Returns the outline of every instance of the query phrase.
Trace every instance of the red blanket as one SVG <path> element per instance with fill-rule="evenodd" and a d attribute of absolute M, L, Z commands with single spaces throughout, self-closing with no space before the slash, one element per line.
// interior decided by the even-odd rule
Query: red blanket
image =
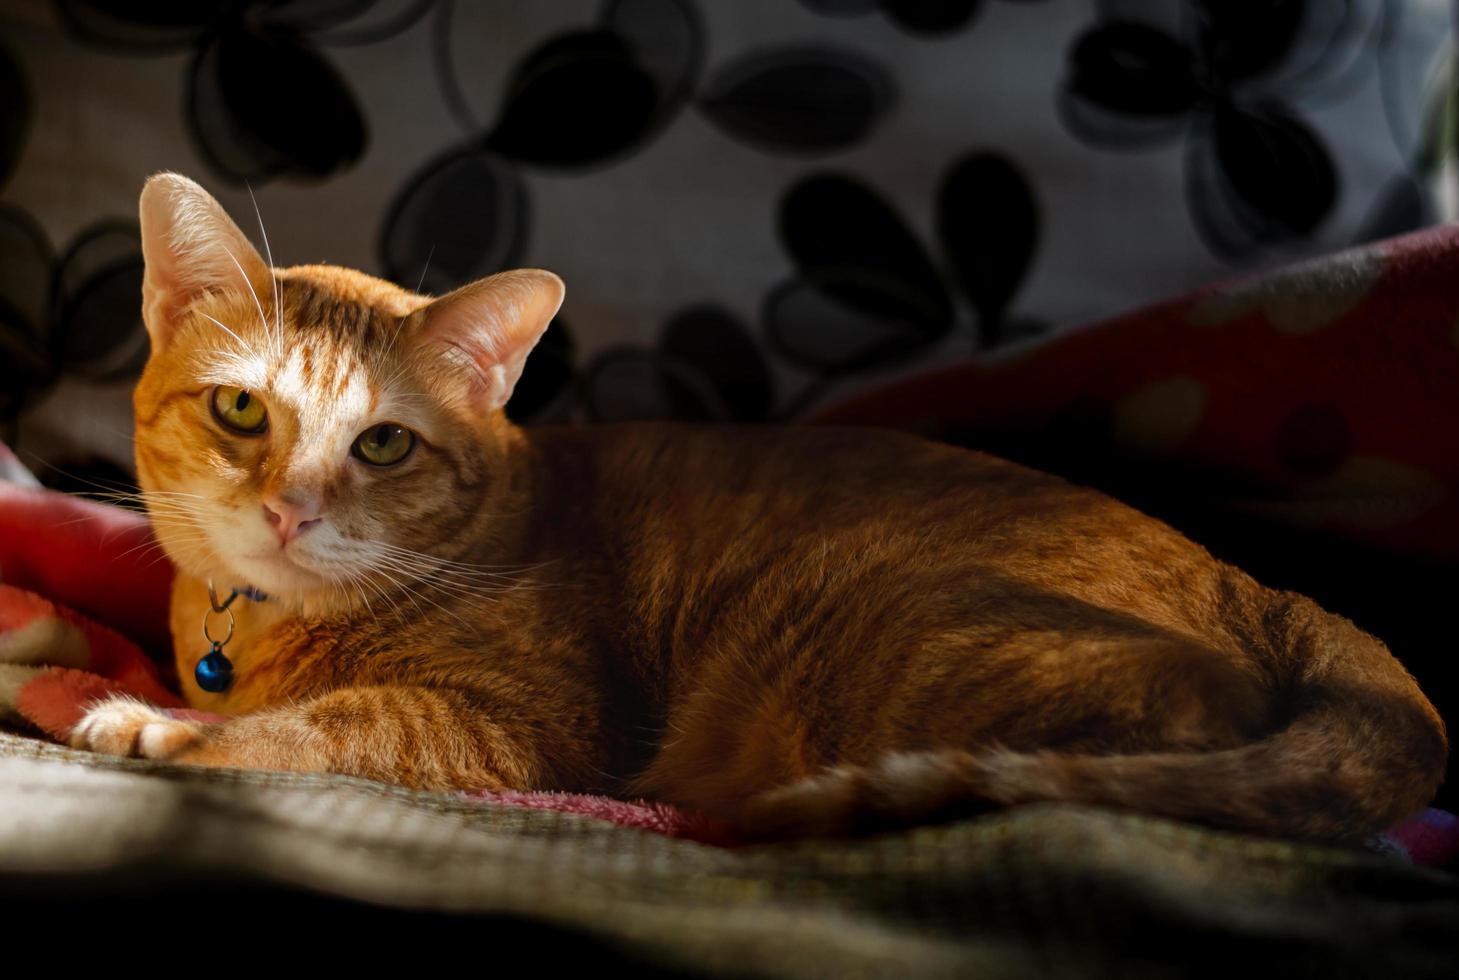
<path fill-rule="evenodd" d="M 1459 289 L 1459 226 L 1443 226 L 1192 292 L 995 359 L 977 359 L 900 379 L 821 410 L 814 422 L 914 429 L 943 440 L 987 447 L 1103 487 L 1147 491 L 1150 480 L 1166 484 L 1163 498 L 1191 497 L 1393 553 L 1459 563 Z"/>

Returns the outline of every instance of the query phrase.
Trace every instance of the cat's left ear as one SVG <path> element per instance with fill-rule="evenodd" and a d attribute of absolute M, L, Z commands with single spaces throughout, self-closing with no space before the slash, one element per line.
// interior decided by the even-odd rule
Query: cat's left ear
<path fill-rule="evenodd" d="M 468 365 L 472 383 L 472 401 L 481 412 L 502 409 L 509 400 L 529 355 L 564 301 L 565 285 L 559 277 L 545 270 L 526 269 L 500 273 L 468 285 L 430 303 L 416 314 L 422 317 L 421 339 L 444 346 Z"/>
<path fill-rule="evenodd" d="M 183 311 L 199 297 L 212 292 L 235 290 L 254 297 L 273 298 L 272 270 L 214 197 L 195 182 L 177 173 L 163 172 L 148 178 L 139 200 L 139 220 L 145 269 L 143 283 L 143 317 L 155 350 L 164 347 L 178 326 Z"/>

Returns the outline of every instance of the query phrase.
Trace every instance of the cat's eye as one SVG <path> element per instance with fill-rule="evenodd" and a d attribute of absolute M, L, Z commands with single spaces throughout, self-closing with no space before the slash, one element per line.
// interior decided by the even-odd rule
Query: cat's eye
<path fill-rule="evenodd" d="M 374 466 L 388 466 L 399 462 L 405 458 L 414 446 L 415 438 L 410 430 L 393 423 L 384 423 L 370 427 L 356 439 L 352 449 L 354 456 Z"/>
<path fill-rule="evenodd" d="M 232 430 L 246 434 L 255 434 L 263 432 L 267 423 L 267 411 L 262 401 L 245 389 L 231 386 L 219 386 L 213 391 L 212 402 L 214 414 L 223 425 Z"/>

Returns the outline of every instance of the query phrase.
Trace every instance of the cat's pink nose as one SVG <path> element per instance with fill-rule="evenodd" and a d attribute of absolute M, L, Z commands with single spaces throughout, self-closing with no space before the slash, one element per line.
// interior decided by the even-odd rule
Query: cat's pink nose
<path fill-rule="evenodd" d="M 283 547 L 310 528 L 320 523 L 320 500 L 316 497 L 286 497 L 273 495 L 263 498 L 263 509 L 266 520 L 271 525 Z"/>

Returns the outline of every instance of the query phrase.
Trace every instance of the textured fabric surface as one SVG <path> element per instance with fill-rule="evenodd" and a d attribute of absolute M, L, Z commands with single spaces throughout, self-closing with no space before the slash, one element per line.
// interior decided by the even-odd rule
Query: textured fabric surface
<path fill-rule="evenodd" d="M 78 896 L 121 888 L 181 888 L 204 880 L 272 890 L 285 888 L 403 908 L 515 916 L 591 935 L 646 964 L 724 975 L 831 976 L 1142 976 L 1212 974 L 1251 963 L 1311 975 L 1449 976 L 1459 949 L 1459 879 L 1375 855 L 1234 837 L 1137 817 L 1063 807 L 1029 807 L 971 821 L 875 838 L 723 850 L 551 811 L 497 806 L 404 791 L 343 777 L 183 769 L 83 755 L 25 739 L 0 734 L 0 899 L 15 901 L 42 883 Z"/>

